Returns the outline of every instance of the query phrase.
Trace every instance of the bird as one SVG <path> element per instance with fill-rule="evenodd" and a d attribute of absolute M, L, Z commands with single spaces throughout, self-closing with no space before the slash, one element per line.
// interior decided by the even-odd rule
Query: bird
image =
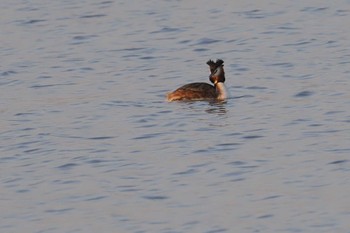
<path fill-rule="evenodd" d="M 220 100 L 218 101 L 224 100 L 228 98 L 228 93 L 226 88 L 224 84 L 225 80 L 225 74 L 223 66 L 224 61 L 218 58 L 216 61 L 210 60 L 205 64 L 209 65 L 210 71 L 209 79 L 213 85 L 203 82 L 196 82 L 187 84 L 180 87 L 172 92 L 168 93 L 166 98 L 168 102 L 177 101 L 184 101 L 207 100 Z"/>

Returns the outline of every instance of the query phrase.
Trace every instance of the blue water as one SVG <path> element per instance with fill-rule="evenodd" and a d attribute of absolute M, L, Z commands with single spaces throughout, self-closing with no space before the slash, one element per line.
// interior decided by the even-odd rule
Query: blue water
<path fill-rule="evenodd" d="M 154 232 L 171 233 L 194 232 L 208 233 L 229 232 L 345 232 L 350 233 L 350 158 L 350 30 L 350 1 L 200 1 L 137 1 L 48 1 L 6 0 L 0 2 L 0 90 L 0 232 L 108 232 L 129 233 Z M 165 101 L 165 94 L 186 83 L 208 81 L 207 60 L 218 58 L 225 60 L 226 84 L 232 97 L 223 103 L 199 102 L 169 103 Z"/>

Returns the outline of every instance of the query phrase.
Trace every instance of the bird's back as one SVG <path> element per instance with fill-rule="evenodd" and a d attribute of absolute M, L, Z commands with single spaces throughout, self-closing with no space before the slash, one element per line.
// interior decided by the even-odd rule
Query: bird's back
<path fill-rule="evenodd" d="M 215 87 L 207 83 L 201 82 L 196 82 L 198 83 L 193 83 L 187 84 L 177 89 L 173 92 L 169 93 L 167 96 L 168 101 L 181 100 L 197 100 L 208 99 L 212 99 L 217 97 L 217 93 Z"/>

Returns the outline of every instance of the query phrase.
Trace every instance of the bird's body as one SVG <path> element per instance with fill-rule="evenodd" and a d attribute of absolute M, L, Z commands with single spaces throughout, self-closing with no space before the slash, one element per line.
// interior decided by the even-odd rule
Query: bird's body
<path fill-rule="evenodd" d="M 210 66 L 211 73 L 209 77 L 210 80 L 214 85 L 202 82 L 197 82 L 184 85 L 172 92 L 167 94 L 167 101 L 175 101 L 198 100 L 223 100 L 227 98 L 227 91 L 224 84 L 225 80 L 225 73 L 223 67 L 223 61 L 219 59 L 216 63 L 210 60 L 206 63 Z"/>

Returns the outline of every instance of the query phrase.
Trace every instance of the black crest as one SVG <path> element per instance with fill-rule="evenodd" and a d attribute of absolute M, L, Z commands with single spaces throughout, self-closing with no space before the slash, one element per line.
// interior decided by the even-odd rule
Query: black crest
<path fill-rule="evenodd" d="M 217 59 L 215 63 L 213 60 L 209 60 L 207 63 L 207 65 L 209 65 L 211 73 L 213 73 L 219 66 L 223 65 L 224 61 L 220 59 Z"/>

